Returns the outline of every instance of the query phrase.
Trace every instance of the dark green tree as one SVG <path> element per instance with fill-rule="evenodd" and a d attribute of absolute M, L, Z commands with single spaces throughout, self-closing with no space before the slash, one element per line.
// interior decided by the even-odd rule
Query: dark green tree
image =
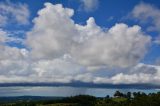
<path fill-rule="evenodd" d="M 132 92 L 131 94 L 131 92 L 127 92 L 127 93 L 126 95 L 128 99 L 132 98 L 131 97 Z"/>

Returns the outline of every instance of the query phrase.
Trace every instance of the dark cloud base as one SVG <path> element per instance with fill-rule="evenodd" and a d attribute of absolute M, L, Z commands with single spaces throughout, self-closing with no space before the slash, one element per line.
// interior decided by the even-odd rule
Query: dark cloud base
<path fill-rule="evenodd" d="M 160 89 L 160 85 L 150 84 L 145 83 L 143 84 L 99 84 L 89 83 L 77 82 L 73 82 L 71 83 L 0 83 L 0 87 L 11 87 L 16 86 L 31 87 L 43 87 L 44 85 L 44 87 L 48 86 L 46 87 L 63 86 L 77 87 L 81 87 L 94 88 L 104 88 L 113 89 L 111 88 L 116 89 Z"/>

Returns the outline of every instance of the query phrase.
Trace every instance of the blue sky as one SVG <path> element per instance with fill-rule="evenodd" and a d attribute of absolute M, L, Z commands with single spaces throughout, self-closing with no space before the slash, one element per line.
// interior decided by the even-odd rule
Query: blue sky
<path fill-rule="evenodd" d="M 71 83 L 76 81 L 99 84 L 109 84 L 107 83 L 116 84 L 156 84 L 156 85 L 160 83 L 160 33 L 160 1 L 156 0 L 123 0 L 119 1 L 115 0 L 39 0 L 35 2 L 34 0 L 0 0 L 0 68 L 0 75 L 1 83 L 10 83 L 33 82 L 67 83 Z"/>

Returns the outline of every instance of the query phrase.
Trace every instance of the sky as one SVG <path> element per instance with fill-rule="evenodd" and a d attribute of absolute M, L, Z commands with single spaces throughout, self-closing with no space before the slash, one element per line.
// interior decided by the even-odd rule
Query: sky
<path fill-rule="evenodd" d="M 77 0 L 4 0 L 0 0 L 0 83 L 73 83 L 77 82 L 99 84 L 143 84 L 160 85 L 160 1 L 156 0 Z"/>

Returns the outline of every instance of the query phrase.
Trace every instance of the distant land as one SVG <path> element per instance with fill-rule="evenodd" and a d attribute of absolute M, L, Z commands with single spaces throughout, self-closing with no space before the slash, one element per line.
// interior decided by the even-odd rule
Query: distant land
<path fill-rule="evenodd" d="M 4 102 L 2 103 L 7 102 L 23 101 L 33 101 L 46 100 L 58 100 L 64 98 L 62 97 L 58 97 L 52 96 L 54 97 L 40 96 L 10 96 L 6 97 L 0 97 L 0 103 Z"/>

